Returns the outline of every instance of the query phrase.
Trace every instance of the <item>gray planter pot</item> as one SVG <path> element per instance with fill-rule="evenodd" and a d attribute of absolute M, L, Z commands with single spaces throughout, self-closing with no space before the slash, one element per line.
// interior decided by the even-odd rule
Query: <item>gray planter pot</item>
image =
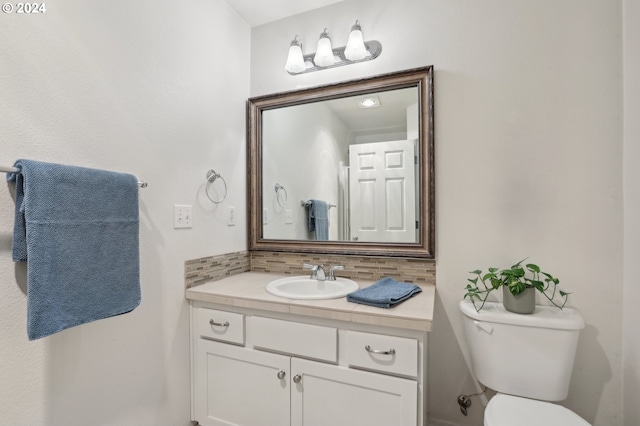
<path fill-rule="evenodd" d="M 527 288 L 519 294 L 514 296 L 509 290 L 507 286 L 503 286 L 503 304 L 506 310 L 520 314 L 530 314 L 534 312 L 535 308 L 535 288 Z"/>

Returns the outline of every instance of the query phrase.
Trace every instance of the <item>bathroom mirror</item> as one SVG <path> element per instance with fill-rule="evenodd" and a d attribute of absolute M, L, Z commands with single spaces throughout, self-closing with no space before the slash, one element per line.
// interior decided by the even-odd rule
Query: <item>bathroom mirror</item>
<path fill-rule="evenodd" d="M 434 258 L 434 240 L 433 67 L 430 66 L 363 79 L 252 98 L 248 100 L 247 113 L 248 128 L 249 250 L 257 250 Z"/>

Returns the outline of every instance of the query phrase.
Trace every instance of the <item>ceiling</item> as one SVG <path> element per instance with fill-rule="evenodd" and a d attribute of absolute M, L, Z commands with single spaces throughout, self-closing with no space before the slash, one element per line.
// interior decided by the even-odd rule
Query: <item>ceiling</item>
<path fill-rule="evenodd" d="M 418 93 L 415 87 L 402 89 L 397 89 L 375 93 L 380 102 L 380 106 L 373 108 L 358 108 L 358 101 L 365 98 L 371 97 L 371 95 L 361 95 L 329 100 L 325 103 L 353 134 L 366 134 L 382 130 L 393 131 L 406 131 L 407 123 L 407 108 L 412 105 L 418 103 Z"/>
<path fill-rule="evenodd" d="M 319 8 L 335 3 L 340 2 L 344 0 L 224 0 L 252 27 L 257 26 L 283 18 Z"/>

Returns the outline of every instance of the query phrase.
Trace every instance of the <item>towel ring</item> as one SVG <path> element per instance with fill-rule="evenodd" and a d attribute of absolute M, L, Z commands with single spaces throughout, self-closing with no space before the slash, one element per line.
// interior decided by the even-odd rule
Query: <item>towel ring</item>
<path fill-rule="evenodd" d="M 227 185 L 225 179 L 221 175 L 217 173 L 212 169 L 209 169 L 206 176 L 207 178 L 207 182 L 205 186 L 205 191 L 207 196 L 213 203 L 217 204 L 222 203 L 225 199 L 227 195 Z M 209 192 L 209 185 L 216 181 L 219 177 L 224 185 L 224 194 L 220 200 L 216 200 L 210 196 Z"/>
<path fill-rule="evenodd" d="M 288 199 L 288 195 L 285 187 L 281 185 L 278 183 L 276 183 L 275 186 L 276 198 L 277 202 L 280 207 L 285 207 L 287 204 Z M 284 205 L 281 203 L 280 198 L 280 190 L 284 190 Z"/>

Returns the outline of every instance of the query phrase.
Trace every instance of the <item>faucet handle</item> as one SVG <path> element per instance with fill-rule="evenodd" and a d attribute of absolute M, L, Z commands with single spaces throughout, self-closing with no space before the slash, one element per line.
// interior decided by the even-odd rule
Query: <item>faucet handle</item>
<path fill-rule="evenodd" d="M 344 265 L 335 265 L 330 267 L 329 272 L 328 280 L 332 280 L 332 281 L 336 279 L 334 272 L 336 270 L 343 270 L 345 269 Z"/>
<path fill-rule="evenodd" d="M 306 263 L 302 263 L 304 264 L 302 265 L 304 269 L 309 269 L 311 270 L 310 279 L 317 279 L 317 276 L 318 270 L 320 267 L 320 265 L 315 265 Z"/>

